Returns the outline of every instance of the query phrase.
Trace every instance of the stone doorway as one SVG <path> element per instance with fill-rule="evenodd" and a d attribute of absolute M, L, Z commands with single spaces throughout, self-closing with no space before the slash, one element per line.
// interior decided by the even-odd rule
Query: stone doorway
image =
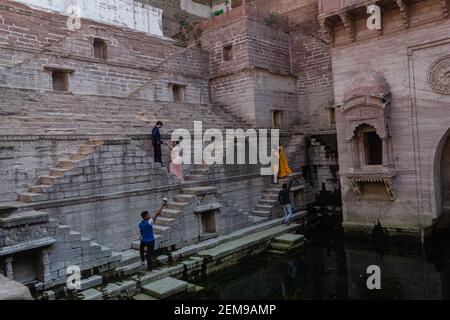
<path fill-rule="evenodd" d="M 442 205 L 443 213 L 449 216 L 450 210 L 450 138 L 448 138 L 445 144 L 442 152 L 441 163 L 441 168 L 442 190 Z"/>

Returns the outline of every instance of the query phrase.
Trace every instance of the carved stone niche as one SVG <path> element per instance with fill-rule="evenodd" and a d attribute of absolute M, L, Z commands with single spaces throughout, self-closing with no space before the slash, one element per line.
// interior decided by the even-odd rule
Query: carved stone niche
<path fill-rule="evenodd" d="M 350 82 L 344 96 L 343 112 L 346 137 L 350 158 L 349 170 L 346 175 L 350 180 L 354 191 L 358 199 L 375 200 L 395 200 L 394 180 L 395 174 L 390 131 L 390 114 L 391 94 L 389 85 L 380 74 L 372 70 L 366 70 L 358 73 Z"/>

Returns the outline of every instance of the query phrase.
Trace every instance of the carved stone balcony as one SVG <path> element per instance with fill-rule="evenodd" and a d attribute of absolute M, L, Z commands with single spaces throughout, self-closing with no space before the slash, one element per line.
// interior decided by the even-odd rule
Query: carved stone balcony
<path fill-rule="evenodd" d="M 382 16 L 390 11 L 389 17 L 403 20 L 403 28 L 409 28 L 411 19 L 410 15 L 424 15 L 428 9 L 425 6 L 430 0 L 318 0 L 319 18 L 320 25 L 325 38 L 330 44 L 334 44 L 335 38 L 336 26 L 343 26 L 347 34 L 348 41 L 356 41 L 357 35 L 361 30 L 357 30 L 356 25 L 356 21 L 362 18 L 364 19 L 370 17 L 367 13 L 367 7 L 371 5 L 378 5 L 381 9 Z M 449 0 L 439 0 L 440 8 L 436 7 L 437 10 L 441 10 L 441 18 L 449 18 Z M 426 17 L 423 19 L 415 19 L 417 24 L 429 22 Z M 384 27 L 377 31 L 379 35 L 383 34 Z M 418 7 L 422 1 L 424 3 L 424 9 Z"/>
<path fill-rule="evenodd" d="M 377 185 L 385 190 L 386 194 L 386 200 L 395 201 L 395 194 L 394 179 L 397 174 L 393 171 L 384 172 L 376 171 L 372 172 L 367 170 L 358 170 L 347 174 L 347 177 L 350 181 L 352 185 L 353 190 L 358 200 L 365 199 L 374 199 L 383 200 L 383 197 L 377 197 L 372 191 L 366 192 L 364 186 L 369 184 L 373 185 Z"/>

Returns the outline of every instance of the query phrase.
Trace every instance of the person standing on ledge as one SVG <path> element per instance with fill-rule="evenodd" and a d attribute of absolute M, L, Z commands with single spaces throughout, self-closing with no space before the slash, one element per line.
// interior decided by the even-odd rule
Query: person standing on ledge
<path fill-rule="evenodd" d="M 154 151 L 154 160 L 155 164 L 157 162 L 161 163 L 161 166 L 163 166 L 162 159 L 162 154 L 161 147 L 162 143 L 163 143 L 161 139 L 160 128 L 162 128 L 164 124 L 160 121 L 158 121 L 152 130 L 152 143 Z"/>
<path fill-rule="evenodd" d="M 145 211 L 141 213 L 142 221 L 139 225 L 140 232 L 141 236 L 140 251 L 141 260 L 142 264 L 147 260 L 147 267 L 148 271 L 152 271 L 152 263 L 151 259 L 154 249 L 155 245 L 155 241 L 153 227 L 154 223 L 163 210 L 167 205 L 165 201 L 159 210 L 158 210 L 151 216 L 149 212 Z"/>
<path fill-rule="evenodd" d="M 284 220 L 285 224 L 290 224 L 290 220 L 292 216 L 293 212 L 293 208 L 291 202 L 290 192 L 292 184 L 292 180 L 291 178 L 288 186 L 285 182 L 282 186 L 282 190 L 279 192 L 278 199 L 283 208 L 284 214 Z"/>

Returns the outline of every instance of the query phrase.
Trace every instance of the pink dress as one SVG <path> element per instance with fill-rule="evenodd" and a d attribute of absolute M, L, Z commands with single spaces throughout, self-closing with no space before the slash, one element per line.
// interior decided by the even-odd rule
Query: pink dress
<path fill-rule="evenodd" d="M 172 150 L 172 161 L 169 168 L 170 169 L 170 173 L 174 174 L 175 176 L 183 182 L 184 180 L 183 175 L 183 171 L 182 158 L 180 155 L 181 148 L 179 146 L 175 146 Z"/>

